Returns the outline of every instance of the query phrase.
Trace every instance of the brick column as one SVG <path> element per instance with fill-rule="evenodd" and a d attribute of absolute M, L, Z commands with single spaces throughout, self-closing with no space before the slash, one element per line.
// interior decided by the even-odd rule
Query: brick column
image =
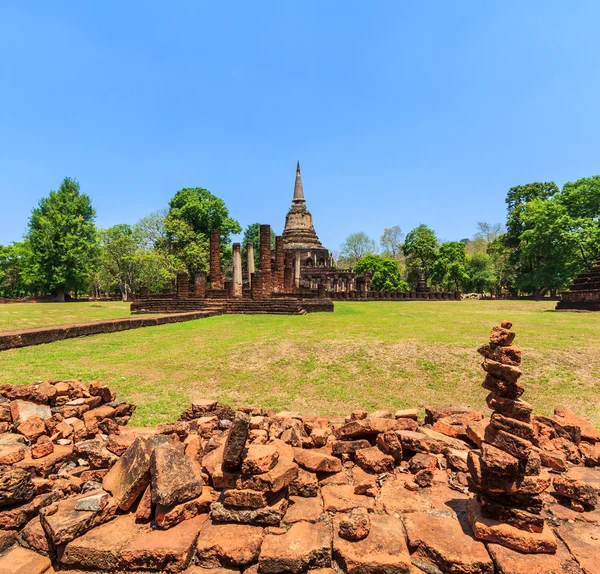
<path fill-rule="evenodd" d="M 235 243 L 232 245 L 233 257 L 233 292 L 232 290 L 233 297 L 242 297 L 242 267 L 241 248 L 240 243 Z"/>
<path fill-rule="evenodd" d="M 206 272 L 197 272 L 194 277 L 194 296 L 201 298 L 205 298 L 206 294 L 207 275 Z"/>
<path fill-rule="evenodd" d="M 282 236 L 276 236 L 275 253 L 275 269 L 274 292 L 282 292 L 285 290 L 284 281 L 285 283 L 284 254 L 284 244 Z"/>
<path fill-rule="evenodd" d="M 148 287 L 144 286 L 142 286 L 141 288 L 140 286 L 139 297 L 142 298 L 147 298 L 149 294 L 149 290 Z"/>
<path fill-rule="evenodd" d="M 292 291 L 293 279 L 293 267 L 289 264 L 284 267 L 284 289 L 286 293 L 290 293 Z"/>
<path fill-rule="evenodd" d="M 268 296 L 272 290 L 271 247 L 271 232 L 270 225 L 260 225 L 260 272 L 262 276 L 262 282 L 263 284 L 262 289 L 264 296 Z"/>
<path fill-rule="evenodd" d="M 220 261 L 220 231 L 216 229 L 211 231 L 210 240 L 210 273 L 211 289 L 223 289 L 223 285 Z"/>
<path fill-rule="evenodd" d="M 320 299 L 322 299 L 326 298 L 326 286 L 324 282 L 325 281 L 321 281 L 318 286 L 318 298 Z"/>
<path fill-rule="evenodd" d="M 187 273 L 178 273 L 177 276 L 176 288 L 177 298 L 187 298 L 189 295 L 189 277 Z"/>
<path fill-rule="evenodd" d="M 264 298 L 263 287 L 264 287 L 263 282 L 264 277 L 261 271 L 252 274 L 251 285 L 251 299 L 260 299 Z"/>
<path fill-rule="evenodd" d="M 254 247 L 253 243 L 247 243 L 247 261 L 248 283 L 251 288 L 252 282 L 252 275 L 255 271 Z"/>

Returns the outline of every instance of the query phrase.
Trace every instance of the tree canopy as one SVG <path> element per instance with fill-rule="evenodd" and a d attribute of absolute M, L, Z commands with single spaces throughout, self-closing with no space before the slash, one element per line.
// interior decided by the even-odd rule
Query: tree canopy
<path fill-rule="evenodd" d="M 41 199 L 37 208 L 32 211 L 26 239 L 30 247 L 30 256 L 31 276 L 35 278 L 35 286 L 44 291 L 55 293 L 57 300 L 64 300 L 66 292 L 71 290 L 80 291 L 87 289 L 89 276 L 98 247 L 98 241 L 94 219 L 96 214 L 89 197 L 85 194 L 81 193 L 79 183 L 71 178 L 65 178 L 57 191 L 51 191 L 48 196 Z"/>
<path fill-rule="evenodd" d="M 342 258 L 353 264 L 358 261 L 367 254 L 371 254 L 376 252 L 376 243 L 363 232 L 357 232 L 348 236 L 340 248 L 340 254 Z"/>
<path fill-rule="evenodd" d="M 402 279 L 398 263 L 395 259 L 386 258 L 376 254 L 367 254 L 360 259 L 356 264 L 353 269 L 356 273 L 365 273 L 368 271 L 372 273 L 371 286 L 372 290 L 391 291 L 408 291 L 409 287 L 408 283 Z"/>

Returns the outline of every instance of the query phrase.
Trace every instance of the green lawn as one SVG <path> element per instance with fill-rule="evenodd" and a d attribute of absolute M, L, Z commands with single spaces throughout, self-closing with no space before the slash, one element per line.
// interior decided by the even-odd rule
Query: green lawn
<path fill-rule="evenodd" d="M 0 304 L 0 332 L 5 331 L 85 322 L 106 319 L 121 318 L 130 316 L 130 303 L 107 301 L 106 302 L 72 303 L 20 303 Z"/>
<path fill-rule="evenodd" d="M 515 343 L 523 349 L 525 399 L 533 403 L 537 412 L 549 414 L 555 406 L 566 406 L 588 417 L 600 428 L 600 313 L 556 313 L 552 303 L 516 301 L 466 301 L 458 302 L 336 302 L 335 312 L 302 316 L 227 315 L 183 323 L 83 338 L 0 353 L 0 383 L 25 383 L 48 378 L 81 378 L 86 381 L 97 379 L 112 386 L 120 396 L 138 405 L 133 424 L 151 424 L 174 419 L 196 398 L 214 398 L 233 406 L 255 405 L 323 414 L 347 414 L 354 408 L 392 409 L 430 405 L 465 405 L 484 410 L 486 392 L 480 385 L 484 377 L 476 347 L 487 341 L 491 327 L 506 318 L 513 321 L 517 337 Z"/>

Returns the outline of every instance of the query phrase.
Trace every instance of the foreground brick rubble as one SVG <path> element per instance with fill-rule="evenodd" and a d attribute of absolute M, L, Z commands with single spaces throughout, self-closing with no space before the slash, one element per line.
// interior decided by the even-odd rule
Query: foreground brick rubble
<path fill-rule="evenodd" d="M 306 572 L 512 574 L 588 574 L 600 572 L 600 432 L 567 409 L 557 409 L 551 418 L 533 414 L 531 406 L 521 399 L 520 352 L 513 344 L 510 323 L 493 329 L 491 343 L 481 346 L 492 417 L 466 408 L 427 408 L 425 420 L 418 420 L 416 410 L 366 412 L 356 410 L 347 417 L 330 418 L 275 412 L 249 407 L 236 410 L 209 400 L 195 401 L 176 422 L 145 429 L 125 426 L 135 407 L 117 399 L 106 386 L 75 381 L 47 381 L 33 385 L 0 388 L 0 573 L 39 574 L 56 572 L 183 572 L 195 574 Z"/>

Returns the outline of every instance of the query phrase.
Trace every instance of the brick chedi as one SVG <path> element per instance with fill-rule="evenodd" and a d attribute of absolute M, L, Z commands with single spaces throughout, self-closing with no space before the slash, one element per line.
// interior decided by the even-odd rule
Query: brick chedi
<path fill-rule="evenodd" d="M 477 496 L 469 502 L 467 509 L 468 519 L 477 538 L 526 553 L 555 553 L 557 548 L 557 541 L 542 517 L 543 502 L 540 494 L 550 486 L 550 478 L 547 472 L 542 470 L 541 459 L 533 447 L 534 428 L 531 422 L 532 406 L 520 399 L 525 389 L 519 381 L 521 374 L 521 350 L 512 344 L 515 334 L 511 329 L 512 323 L 505 321 L 493 328 L 489 342 L 477 350 L 485 358 L 482 366 L 487 375 L 482 386 L 490 392 L 486 400 L 488 405 L 493 411 L 490 422 L 485 431 L 480 453 L 473 451 L 469 453 L 468 462 L 473 487 Z"/>
<path fill-rule="evenodd" d="M 595 264 L 588 271 L 581 274 L 575 279 L 569 290 L 561 293 L 561 298 L 556 307 L 557 310 L 577 310 L 600 311 L 600 258 L 598 258 Z"/>

